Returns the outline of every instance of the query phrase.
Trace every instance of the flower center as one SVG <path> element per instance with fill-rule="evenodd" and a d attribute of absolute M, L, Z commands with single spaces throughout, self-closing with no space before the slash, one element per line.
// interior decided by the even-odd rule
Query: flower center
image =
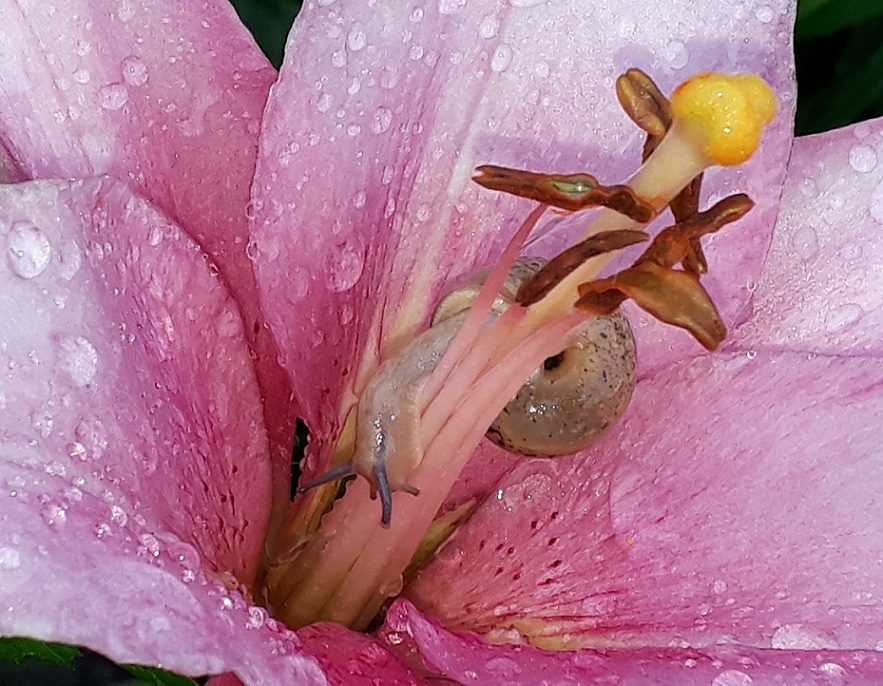
<path fill-rule="evenodd" d="M 577 343 L 589 319 L 613 314 L 627 297 L 664 322 L 687 329 L 704 346 L 713 351 L 725 336 L 725 326 L 699 278 L 708 270 L 699 239 L 744 215 L 753 205 L 746 195 L 733 195 L 699 212 L 699 187 L 703 170 L 714 164 L 737 164 L 751 156 L 776 107 L 772 92 L 759 77 L 699 74 L 677 88 L 671 104 L 644 73 L 632 69 L 618 80 L 617 93 L 628 115 L 648 134 L 643 165 L 627 184 L 606 186 L 588 174 L 550 175 L 490 166 L 479 167 L 475 180 L 484 187 L 535 200 L 542 204 L 530 213 L 471 300 L 471 305 L 437 322 L 379 367 L 360 397 L 354 426 L 344 430 L 333 468 L 320 477 L 300 486 L 306 503 L 290 523 L 266 579 L 267 602 L 276 617 L 295 627 L 319 620 L 332 620 L 357 628 L 366 628 L 388 598 L 399 593 L 416 560 L 426 558 L 471 510 L 474 502 L 436 519 L 438 509 L 482 437 L 520 387 L 538 368 L 564 365 L 563 350 Z M 506 311 L 494 308 L 523 244 L 550 205 L 570 212 L 603 207 L 579 241 L 522 281 Z M 597 276 L 615 254 L 638 243 L 650 243 L 630 267 L 604 279 Z M 641 228 L 669 206 L 676 222 L 651 239 Z M 340 478 L 356 476 L 341 495 Z"/>

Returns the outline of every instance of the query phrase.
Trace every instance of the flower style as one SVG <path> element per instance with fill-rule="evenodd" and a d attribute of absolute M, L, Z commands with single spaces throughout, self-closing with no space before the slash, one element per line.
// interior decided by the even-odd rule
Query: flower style
<path fill-rule="evenodd" d="M 883 251 L 874 229 L 883 223 L 883 165 L 876 167 L 883 129 L 877 122 L 797 142 L 784 183 L 793 106 L 788 51 L 793 8 L 787 4 L 691 7 L 672 16 L 670 3 L 485 2 L 445 0 L 428 7 L 317 1 L 298 18 L 278 81 L 225 4 L 77 0 L 59 5 L 0 2 L 7 35 L 1 45 L 0 136 L 8 185 L 0 191 L 3 307 L 0 476 L 0 633 L 89 645 L 121 662 L 155 663 L 188 674 L 234 672 L 247 683 L 291 683 L 362 678 L 414 684 L 436 671 L 463 682 L 588 682 L 604 674 L 682 683 L 749 683 L 779 676 L 881 678 L 878 588 L 881 583 L 877 453 L 881 300 L 873 266 Z M 442 293 L 496 256 L 530 207 L 471 185 L 472 168 L 485 163 L 550 171 L 585 169 L 611 182 L 625 178 L 639 155 L 640 135 L 615 109 L 612 79 L 630 65 L 645 68 L 667 89 L 699 70 L 757 71 L 775 86 L 782 108 L 758 156 L 741 169 L 707 174 L 709 200 L 743 190 L 758 203 L 748 218 L 711 240 L 709 287 L 733 333 L 721 352 L 709 357 L 679 333 L 630 310 L 639 345 L 640 383 L 623 423 L 586 454 L 552 461 L 514 461 L 483 445 L 447 505 L 494 492 L 405 594 L 414 604 L 451 627 L 578 652 L 553 654 L 532 646 L 490 645 L 472 635 L 449 633 L 405 601 L 396 601 L 375 638 L 323 623 L 293 633 L 230 588 L 253 589 L 266 539 L 272 554 L 288 512 L 287 449 L 296 410 L 313 431 L 307 469 L 324 467 L 364 375 L 385 348 L 413 337 Z M 567 244 L 585 220 L 576 214 L 547 223 L 531 249 L 549 255 Z"/>

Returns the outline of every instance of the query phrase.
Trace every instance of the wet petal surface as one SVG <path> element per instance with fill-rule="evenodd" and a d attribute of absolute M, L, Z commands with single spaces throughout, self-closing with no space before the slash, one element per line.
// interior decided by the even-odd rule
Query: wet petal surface
<path fill-rule="evenodd" d="M 763 351 L 705 357 L 656 373 L 639 384 L 622 424 L 590 451 L 574 458 L 527 462 L 516 467 L 500 484 L 499 497 L 486 502 L 411 588 L 407 595 L 448 626 L 470 628 L 502 638 L 513 628 L 542 644 L 558 646 L 683 643 L 700 647 L 723 639 L 768 648 L 874 648 L 883 637 L 874 601 L 883 583 L 883 538 L 874 523 L 883 514 L 879 497 L 879 430 L 875 418 L 883 409 L 883 373 L 876 358 L 842 359 Z"/>
<path fill-rule="evenodd" d="M 747 323 L 733 334 L 734 345 L 744 348 L 758 346 L 812 351 L 842 355 L 880 354 L 883 350 L 880 333 L 883 328 L 883 285 L 879 268 L 883 261 L 883 120 L 877 120 L 796 141 L 783 197 L 783 207 L 764 271 L 758 283 Z"/>
<path fill-rule="evenodd" d="M 288 469 L 291 425 L 288 381 L 278 368 L 275 348 L 259 310 L 252 266 L 247 254 L 247 211 L 262 112 L 268 90 L 277 75 L 225 0 L 203 0 L 185 5 L 167 1 L 74 0 L 62 4 L 7 1 L 0 3 L 0 20 L 5 29 L 0 54 L 4 77 L 0 81 L 0 138 L 7 146 L 25 178 L 82 178 L 104 173 L 128 181 L 175 220 L 212 255 L 248 322 L 247 334 L 256 353 L 262 390 L 269 400 L 267 422 L 280 475 Z M 287 491 L 286 479 L 279 476 L 277 491 Z"/>
<path fill-rule="evenodd" d="M 760 205 L 738 233 L 721 237 L 709 255 L 718 275 L 709 287 L 730 318 L 747 300 L 746 275 L 758 272 L 767 246 L 788 147 L 793 99 L 788 37 L 794 9 L 783 0 L 767 7 L 696 5 L 672 22 L 670 4 L 511 3 L 503 5 L 452 2 L 404 11 L 398 2 L 369 8 L 342 2 L 307 4 L 291 36 L 287 60 L 268 107 L 255 186 L 253 232 L 263 301 L 282 348 L 281 360 L 294 379 L 320 451 L 327 450 L 360 385 L 375 363 L 380 348 L 393 349 L 420 327 L 438 295 L 497 254 L 530 205 L 483 191 L 468 180 L 476 166 L 487 163 L 565 173 L 585 170 L 608 182 L 622 181 L 638 164 L 643 135 L 618 108 L 613 79 L 630 65 L 644 68 L 668 91 L 690 73 L 705 69 L 759 70 L 782 95 L 781 112 L 758 157 L 740 171 L 708 175 L 708 188 L 717 195 L 737 188 L 751 194 Z M 685 337 L 679 342 L 642 320 L 656 346 L 644 356 L 649 368 L 693 345 Z M 562 247 L 585 227 L 585 216 L 553 221 L 559 228 L 532 249 L 544 255 Z"/>
<path fill-rule="evenodd" d="M 120 182 L 100 178 L 78 182 L 33 182 L 0 188 L 0 238 L 4 247 L 0 269 L 0 305 L 6 325 L 0 341 L 2 380 L 0 387 L 0 499 L 0 571 L 2 594 L 0 632 L 89 646 L 121 662 L 147 662 L 194 674 L 242 668 L 249 653 L 266 654 L 268 661 L 243 673 L 316 674 L 301 658 L 271 659 L 267 639 L 244 632 L 250 613 L 239 595 L 229 597 L 221 584 L 206 581 L 203 571 L 230 584 L 252 580 L 269 513 L 269 462 L 256 382 L 238 310 L 203 253 L 177 226 Z M 283 653 L 295 651 L 289 639 L 282 639 Z"/>
<path fill-rule="evenodd" d="M 883 656 L 873 651 L 837 651 L 767 650 L 731 645 L 714 646 L 703 649 L 677 648 L 633 648 L 570 652 L 550 652 L 530 646 L 511 646 L 489 645 L 473 634 L 447 632 L 436 621 L 425 617 L 406 601 L 399 601 L 392 608 L 381 634 L 394 652 L 410 651 L 420 656 L 429 669 L 437 669 L 460 684 L 607 684 L 614 683 L 629 686 L 668 683 L 690 686 L 745 686 L 778 682 L 819 684 L 846 683 L 874 683 L 883 678 Z"/>

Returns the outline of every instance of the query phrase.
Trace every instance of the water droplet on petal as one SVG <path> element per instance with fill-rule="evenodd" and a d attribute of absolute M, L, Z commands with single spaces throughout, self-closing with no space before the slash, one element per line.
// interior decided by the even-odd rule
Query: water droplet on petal
<path fill-rule="evenodd" d="M 489 15 L 483 18 L 479 26 L 479 35 L 481 38 L 488 39 L 495 37 L 498 33 L 500 26 L 500 22 L 499 18 L 493 15 Z"/>
<path fill-rule="evenodd" d="M 394 114 L 387 108 L 381 106 L 376 109 L 373 115 L 372 120 L 371 129 L 374 133 L 378 134 L 386 132 L 390 128 Z"/>
<path fill-rule="evenodd" d="M 491 60 L 491 69 L 495 72 L 503 72 L 511 64 L 514 53 L 511 47 L 505 44 L 501 44 L 495 52 Z"/>
<path fill-rule="evenodd" d="M 128 84 L 135 87 L 145 84 L 149 78 L 149 70 L 146 64 L 134 56 L 128 56 L 122 60 L 121 67 L 123 80 Z"/>
<path fill-rule="evenodd" d="M 0 571 L 11 571 L 19 568 L 21 563 L 21 555 L 17 549 L 6 547 L 0 547 Z"/>
<path fill-rule="evenodd" d="M 510 0 L 510 5 L 514 7 L 518 7 L 523 8 L 536 6 L 542 4 L 546 2 L 546 0 Z"/>
<path fill-rule="evenodd" d="M 321 7 L 325 7 L 329 6 L 335 2 L 337 0 L 317 0 L 317 5 Z"/>
<path fill-rule="evenodd" d="M 361 276 L 364 266 L 364 251 L 359 243 L 347 243 L 333 248 L 326 259 L 325 271 L 326 277 L 326 286 L 330 292 L 341 292 L 351 289 L 358 281 Z"/>
<path fill-rule="evenodd" d="M 113 111 L 118 110 L 124 106 L 128 100 L 128 92 L 124 85 L 120 83 L 114 83 L 102 88 L 99 93 L 101 107 L 105 109 Z"/>
<path fill-rule="evenodd" d="M 248 619 L 246 623 L 246 628 L 251 629 L 260 629 L 266 622 L 268 618 L 267 612 L 262 607 L 251 606 L 248 610 Z"/>
<path fill-rule="evenodd" d="M 796 254 L 803 259 L 808 261 L 812 259 L 817 255 L 819 249 L 817 232 L 811 227 L 805 226 L 794 233 L 791 239 L 792 246 Z"/>
<path fill-rule="evenodd" d="M 329 94 L 323 93 L 319 98 L 316 104 L 316 110 L 320 113 L 326 113 L 330 110 L 331 104 L 331 98 Z"/>
<path fill-rule="evenodd" d="M 350 31 L 347 36 L 346 43 L 348 49 L 354 52 L 364 49 L 367 44 L 367 34 L 360 26 L 356 25 Z"/>
<path fill-rule="evenodd" d="M 825 324 L 826 330 L 830 333 L 834 333 L 850 327 L 862 319 L 864 311 L 860 306 L 854 303 L 849 303 L 829 310 L 825 318 Z"/>
<path fill-rule="evenodd" d="M 360 209 L 364 207 L 366 203 L 367 198 L 367 194 L 365 190 L 360 190 L 353 196 L 352 201 L 353 205 L 356 209 Z"/>
<path fill-rule="evenodd" d="M 30 222 L 18 222 L 13 225 L 8 237 L 7 257 L 12 271 L 21 278 L 30 279 L 40 275 L 46 270 L 51 258 L 51 245 L 42 230 Z"/>
<path fill-rule="evenodd" d="M 871 171 L 877 166 L 877 155 L 873 148 L 865 145 L 856 145 L 850 150 L 849 157 L 850 166 L 856 171 L 860 173 L 866 173 Z"/>
<path fill-rule="evenodd" d="M 354 123 L 352 123 L 347 126 L 346 131 L 348 135 L 354 137 L 358 135 L 361 131 L 361 125 Z"/>
<path fill-rule="evenodd" d="M 49 502 L 44 505 L 41 512 L 43 518 L 46 523 L 56 531 L 62 531 L 66 523 L 66 510 L 58 504 Z"/>
<path fill-rule="evenodd" d="M 76 386 L 83 387 L 92 382 L 98 369 L 98 353 L 94 346 L 89 340 L 82 336 L 73 337 L 69 336 L 62 336 L 58 341 L 60 363 L 62 367 L 68 374 Z"/>
<path fill-rule="evenodd" d="M 672 69 L 680 69 L 687 65 L 689 57 L 689 50 L 683 42 L 678 40 L 674 40 L 669 42 L 665 49 L 664 55 Z"/>
<path fill-rule="evenodd" d="M 466 4 L 466 0 L 439 0 L 438 7 L 440 14 L 445 15 L 454 14 L 463 8 Z"/>
<path fill-rule="evenodd" d="M 716 676 L 712 682 L 712 686 L 749 686 L 754 683 L 752 678 L 746 673 L 735 670 L 725 670 Z"/>
<path fill-rule="evenodd" d="M 772 7 L 766 6 L 762 6 L 756 10 L 755 14 L 758 20 L 764 23 L 770 23 L 775 17 L 775 12 Z"/>
<path fill-rule="evenodd" d="M 771 647 L 775 649 L 798 650 L 817 650 L 834 647 L 831 643 L 820 636 L 815 634 L 799 624 L 785 624 L 777 629 L 771 638 Z"/>
<path fill-rule="evenodd" d="M 883 224 L 883 184 L 879 184 L 872 194 L 869 209 L 870 215 L 879 223 Z"/>

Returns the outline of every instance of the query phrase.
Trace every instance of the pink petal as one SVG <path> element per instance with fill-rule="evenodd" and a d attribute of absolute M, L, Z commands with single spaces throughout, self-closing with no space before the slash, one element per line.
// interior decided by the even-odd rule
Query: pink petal
<path fill-rule="evenodd" d="M 192 676 L 234 670 L 247 684 L 326 684 L 316 661 L 305 655 L 295 635 L 267 618 L 265 610 L 248 606 L 238 593 L 228 593 L 221 584 L 208 581 L 194 566 L 195 551 L 174 536 L 143 525 L 131 516 L 125 523 L 111 522 L 106 533 L 98 538 L 94 525 L 109 516 L 106 499 L 85 489 L 81 497 L 68 505 L 62 532 L 38 513 L 41 496 L 59 491 L 58 479 L 35 470 L 27 472 L 26 485 L 4 487 L 0 542 L 0 595 L 3 611 L 0 615 L 0 635 L 21 635 L 90 647 L 118 662 L 154 665 Z M 5 462 L 0 465 L 0 480 L 7 484 L 23 474 L 20 468 Z M 12 488 L 17 496 L 7 496 Z"/>
<path fill-rule="evenodd" d="M 418 672 L 404 664 L 389 653 L 384 645 L 372 637 L 348 630 L 340 624 L 321 623 L 306 627 L 298 631 L 298 636 L 302 643 L 303 650 L 316 657 L 330 683 L 345 686 L 376 686 L 381 683 L 385 686 L 395 686 L 407 684 L 427 684 L 433 682 L 423 678 Z"/>
<path fill-rule="evenodd" d="M 0 237 L 3 247 L 0 289 L 4 326 L 0 347 L 3 375 L 0 397 L 0 499 L 0 633 L 89 646 L 119 662 L 155 664 L 192 675 L 233 670 L 250 683 L 325 683 L 316 664 L 302 654 L 295 636 L 200 571 L 231 584 L 252 580 L 269 514 L 269 468 L 259 395 L 238 309 L 202 252 L 180 229 L 123 184 L 106 178 L 75 182 L 36 182 L 0 188 Z"/>
<path fill-rule="evenodd" d="M 195 547 L 207 568 L 247 584 L 253 580 L 268 516 L 270 475 L 260 399 L 238 309 L 201 251 L 178 227 L 119 182 L 107 178 L 75 182 L 38 182 L 0 187 L 0 223 L 4 257 L 0 278 L 4 327 L 0 347 L 5 378 L 0 396 L 2 441 L 8 488 L 18 493 L 14 504 L 28 503 L 19 516 L 40 519 L 44 537 L 65 529 L 65 519 L 80 509 L 83 494 L 96 501 L 87 508 L 95 536 L 112 535 L 125 524 L 146 531 L 168 531 Z"/>
<path fill-rule="evenodd" d="M 838 354 L 879 354 L 883 349 L 880 333 L 883 328 L 883 282 L 879 266 L 883 263 L 883 118 L 796 141 L 783 196 L 783 206 L 769 256 L 752 303 L 751 319 L 736 334 L 737 345 L 745 347 L 757 345 Z"/>
<path fill-rule="evenodd" d="M 793 8 L 787 0 L 778 0 L 761 9 L 702 3 L 675 10 L 669 3 L 514 2 L 508 3 L 447 1 L 403 12 L 400 2 L 307 4 L 291 35 L 285 65 L 268 103 L 255 186 L 253 231 L 259 281 L 270 324 L 280 343 L 282 364 L 290 373 L 321 451 L 327 448 L 351 404 L 358 371 L 371 371 L 381 346 L 394 347 L 421 326 L 440 293 L 498 254 L 502 243 L 526 214 L 529 204 L 482 190 L 470 181 L 473 168 L 484 162 L 549 170 L 590 170 L 609 180 L 620 180 L 637 167 L 642 136 L 620 111 L 613 93 L 613 78 L 631 65 L 646 68 L 668 90 L 690 73 L 705 69 L 760 70 L 783 96 L 781 113 L 758 158 L 741 171 L 713 174 L 708 186 L 718 192 L 735 188 L 751 192 L 760 203 L 744 231 L 753 237 L 720 238 L 729 261 L 738 252 L 739 281 L 723 269 L 714 291 L 722 293 L 728 315 L 739 310 L 749 294 L 744 284 L 761 268 L 789 143 L 793 97 L 789 51 Z M 544 244 L 547 252 L 562 242 L 558 235 Z"/>
<path fill-rule="evenodd" d="M 414 646 L 429 669 L 435 669 L 462 684 L 663 684 L 677 684 L 681 686 L 747 686 L 751 684 L 784 683 L 834 684 L 853 683 L 879 683 L 883 678 L 883 654 L 869 651 L 833 651 L 767 650 L 730 645 L 714 646 L 702 649 L 680 648 L 625 648 L 568 652 L 549 652 L 530 646 L 489 645 L 476 635 L 464 632 L 452 633 L 444 630 L 436 621 L 426 618 L 407 602 L 399 600 L 391 609 L 382 633 L 394 652 L 404 645 Z"/>
<path fill-rule="evenodd" d="M 215 260 L 243 311 L 253 348 L 259 356 L 260 383 L 266 397 L 273 448 L 284 454 L 291 444 L 288 379 L 278 369 L 274 344 L 262 325 L 251 263 L 247 256 L 247 206 L 257 150 L 257 137 L 267 93 L 276 75 L 226 0 L 205 0 L 183 3 L 159 0 L 149 3 L 109 0 L 73 0 L 62 3 L 4 1 L 0 5 L 4 39 L 0 44 L 0 136 L 27 178 L 71 178 L 105 174 L 132 181 L 139 191 L 183 226 Z M 280 454 L 275 457 L 286 470 L 290 455 Z M 284 479 L 275 479 L 281 489 L 288 490 Z"/>
<path fill-rule="evenodd" d="M 440 618 L 446 626 L 468 628 L 506 638 L 519 631 L 554 646 L 643 644 L 701 646 L 723 641 L 782 648 L 872 648 L 883 643 L 878 597 L 883 590 L 883 501 L 880 497 L 879 418 L 883 412 L 883 369 L 878 358 L 840 358 L 763 351 L 710 355 L 660 371 L 640 383 L 623 424 L 591 451 L 575 458 L 525 461 L 501 482 L 499 496 L 486 502 L 415 583 L 408 594 L 425 611 Z"/>

